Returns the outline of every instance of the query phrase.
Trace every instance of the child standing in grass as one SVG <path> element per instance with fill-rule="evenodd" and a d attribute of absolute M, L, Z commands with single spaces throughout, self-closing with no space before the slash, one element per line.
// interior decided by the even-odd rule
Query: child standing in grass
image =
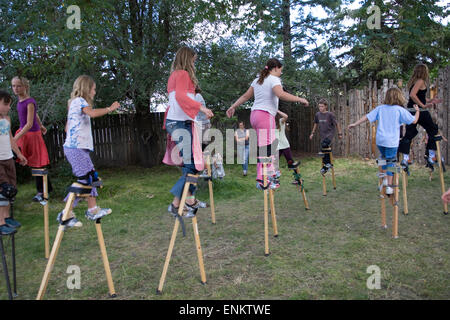
<path fill-rule="evenodd" d="M 276 119 L 276 126 L 277 128 L 276 133 L 276 137 L 278 140 L 278 144 L 277 148 L 278 152 L 278 161 L 276 161 L 276 172 L 277 178 L 281 176 L 281 173 L 279 169 L 279 160 L 283 154 L 288 164 L 289 169 L 298 167 L 298 162 L 294 162 L 294 161 L 290 147 L 290 145 L 285 132 L 286 128 L 289 124 L 287 123 L 288 115 L 278 109 Z M 295 184 L 298 182 L 294 179 L 293 183 Z"/>
<path fill-rule="evenodd" d="M 378 120 L 378 125 L 376 135 L 376 143 L 381 155 L 381 158 L 387 160 L 395 160 L 399 144 L 400 132 L 400 126 L 403 124 L 416 124 L 419 119 L 420 112 L 416 112 L 415 117 L 402 106 L 406 102 L 400 89 L 394 87 L 389 89 L 386 94 L 384 104 L 377 107 L 369 113 L 354 123 L 350 124 L 347 129 L 350 129 L 366 121 L 367 120 L 371 122 Z M 393 172 L 387 172 L 388 178 L 383 178 L 383 185 L 386 186 L 386 194 L 391 195 L 393 192 L 392 186 Z M 388 166 L 393 166 L 392 162 L 391 164 L 382 166 L 381 171 L 385 174 Z M 419 111 L 418 105 L 414 105 L 414 110 Z"/>
<path fill-rule="evenodd" d="M 27 165 L 27 160 L 20 151 L 13 138 L 11 131 L 11 121 L 8 114 L 12 100 L 11 96 L 6 91 L 0 90 L 0 232 L 2 235 L 6 235 L 15 233 L 17 228 L 21 226 L 19 222 L 10 217 L 10 199 L 15 196 L 16 191 L 16 173 L 15 164 L 12 151 L 15 152 L 21 165 Z"/>
<path fill-rule="evenodd" d="M 43 126 L 37 113 L 37 103 L 30 95 L 30 85 L 28 79 L 17 76 L 12 79 L 12 85 L 13 91 L 18 99 L 17 108 L 20 127 L 15 133 L 14 140 L 28 161 L 28 166 L 35 168 L 42 168 L 46 166 L 50 163 L 46 146 L 42 135 L 47 132 L 46 128 Z M 38 202 L 43 201 L 43 176 L 36 176 L 36 185 L 37 193 L 32 200 Z M 48 178 L 48 191 L 52 192 L 53 188 L 49 177 Z"/>
<path fill-rule="evenodd" d="M 238 159 L 242 160 L 243 176 L 247 176 L 248 167 L 249 159 L 249 130 L 246 129 L 243 121 L 239 121 L 239 127 L 236 131 L 235 134 L 235 138 L 237 145 L 237 155 Z"/>
<path fill-rule="evenodd" d="M 90 157 L 89 153 L 93 151 L 93 139 L 90 119 L 93 118 L 103 116 L 119 108 L 120 104 L 116 101 L 110 107 L 93 109 L 93 102 L 96 92 L 96 85 L 93 79 L 86 75 L 82 75 L 75 80 L 69 103 L 67 126 L 67 134 L 64 146 L 64 153 L 72 168 L 73 173 L 78 179 L 77 181 L 82 184 L 91 185 L 94 181 L 98 180 L 98 176 Z M 112 212 L 112 210 L 98 207 L 96 203 L 97 192 L 96 187 L 92 187 L 92 191 L 88 200 L 88 209 L 86 212 L 86 217 L 91 220 L 96 220 Z M 83 225 L 74 217 L 68 223 L 68 227 L 79 226 Z M 63 211 L 58 214 L 58 219 L 61 224 Z"/>

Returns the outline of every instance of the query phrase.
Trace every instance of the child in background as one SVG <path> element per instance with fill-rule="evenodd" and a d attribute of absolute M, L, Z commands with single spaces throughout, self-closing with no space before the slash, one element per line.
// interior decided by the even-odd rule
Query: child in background
<path fill-rule="evenodd" d="M 11 96 L 6 91 L 0 90 L 0 232 L 2 235 L 6 235 L 15 233 L 17 228 L 21 226 L 19 222 L 10 217 L 10 201 L 15 195 L 17 191 L 16 186 L 16 174 L 15 163 L 12 151 L 15 152 L 20 163 L 23 166 L 27 164 L 27 160 L 20 151 L 13 138 L 11 131 L 11 121 L 8 114 L 12 100 Z"/>
<path fill-rule="evenodd" d="M 389 89 L 386 94 L 384 104 L 376 107 L 376 108 L 356 122 L 349 125 L 348 130 L 366 121 L 367 120 L 371 122 L 378 120 L 378 125 L 376 135 L 376 143 L 381 155 L 381 158 L 387 160 L 395 160 L 399 144 L 400 132 L 400 126 L 404 123 L 408 125 L 411 124 L 416 124 L 419 119 L 420 112 L 416 112 L 415 116 L 412 116 L 411 113 L 402 107 L 406 101 L 400 89 L 394 87 Z M 383 185 L 386 186 L 386 194 L 391 195 L 393 191 L 392 187 L 393 173 L 389 171 L 387 174 L 388 177 L 383 179 Z M 381 168 L 381 172 L 386 173 L 387 166 L 394 166 L 392 163 L 391 164 L 382 166 Z M 414 105 L 415 111 L 419 110 L 418 106 Z"/>
<path fill-rule="evenodd" d="M 67 126 L 67 134 L 64 146 L 64 153 L 72 168 L 73 173 L 77 178 L 78 182 L 85 185 L 89 185 L 98 180 L 98 176 L 90 157 L 89 153 L 93 151 L 93 139 L 90 119 L 93 118 L 103 116 L 119 108 L 120 104 L 116 101 L 110 107 L 93 109 L 93 102 L 96 92 L 96 85 L 93 79 L 86 75 L 82 75 L 75 80 L 69 103 Z M 98 207 L 96 203 L 97 192 L 96 187 L 92 187 L 91 193 L 87 200 L 88 204 L 88 209 L 85 214 L 87 218 L 94 221 L 112 212 L 112 210 Z M 83 225 L 78 221 L 72 212 L 73 217 L 67 224 L 68 227 L 79 227 Z M 61 224 L 64 210 L 58 214 L 58 220 Z"/>
<path fill-rule="evenodd" d="M 246 129 L 243 121 L 239 121 L 239 127 L 236 131 L 235 134 L 235 138 L 237 145 L 237 157 L 242 160 L 243 176 L 247 176 L 248 167 L 249 159 L 249 130 Z"/>
<path fill-rule="evenodd" d="M 275 168 L 276 166 L 276 175 L 278 179 L 281 175 L 279 168 L 279 160 L 283 154 L 288 164 L 288 169 L 294 168 L 298 166 L 298 162 L 294 162 L 291 151 L 289 142 L 286 136 L 285 132 L 286 128 L 289 124 L 287 123 L 288 115 L 278 110 L 276 118 L 276 137 L 278 140 L 278 147 L 277 145 L 278 154 L 276 163 Z M 291 183 L 297 184 L 296 179 Z"/>
<path fill-rule="evenodd" d="M 12 85 L 13 91 L 18 99 L 17 108 L 20 127 L 15 133 L 14 140 L 26 158 L 29 166 L 33 168 L 42 168 L 46 166 L 50 163 L 46 146 L 42 135 L 47 132 L 46 128 L 43 126 L 37 113 L 37 103 L 30 95 L 30 87 L 29 82 L 26 78 L 17 76 L 12 79 Z M 38 202 L 43 201 L 43 176 L 36 176 L 36 185 L 37 193 L 32 200 Z M 49 177 L 48 178 L 48 192 L 52 192 L 53 188 Z"/>
<path fill-rule="evenodd" d="M 335 130 L 337 126 L 339 139 L 343 138 L 342 137 L 342 132 L 340 126 L 335 117 L 334 113 L 327 111 L 328 103 L 326 99 L 320 99 L 318 105 L 320 111 L 316 113 L 313 128 L 310 136 L 310 140 L 312 140 L 315 131 L 318 126 L 321 140 L 321 148 L 329 148 L 331 144 L 335 134 Z M 325 153 L 323 160 L 323 166 L 320 171 L 323 176 L 332 166 L 330 157 L 330 153 Z"/>

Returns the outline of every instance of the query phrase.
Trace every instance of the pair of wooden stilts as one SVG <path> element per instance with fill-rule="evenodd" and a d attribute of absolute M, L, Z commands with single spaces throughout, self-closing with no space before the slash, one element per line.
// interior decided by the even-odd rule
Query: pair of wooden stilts
<path fill-rule="evenodd" d="M 158 287 L 156 291 L 157 294 L 161 294 L 162 292 L 174 246 L 178 231 L 180 222 L 184 224 L 183 220 L 183 210 L 185 206 L 187 196 L 191 185 L 197 186 L 199 175 L 188 174 L 187 176 L 178 210 L 178 215 L 175 219 L 174 227 L 173 229 L 171 238 L 162 273 Z M 201 280 L 201 284 L 206 284 L 206 276 L 203 259 L 203 256 L 199 234 L 197 216 L 195 215 L 192 219 L 192 223 L 196 248 L 199 265 Z M 206 152 L 204 153 L 208 175 L 207 177 L 209 190 L 212 224 L 216 224 L 212 181 L 211 158 L 210 153 Z"/>
<path fill-rule="evenodd" d="M 327 154 L 329 154 L 331 167 L 332 177 L 332 181 L 334 190 L 336 190 L 336 184 L 334 166 L 333 161 L 333 157 L 331 147 L 327 147 L 329 148 L 322 148 L 322 152 L 324 157 Z M 323 186 L 323 196 L 325 196 L 327 195 L 327 191 L 326 180 L 325 174 L 322 174 L 323 180 L 322 178 Z M 325 165 L 325 163 L 326 162 L 322 161 L 322 164 Z"/>
<path fill-rule="evenodd" d="M 392 167 L 388 167 L 387 170 L 393 173 L 393 185 L 390 186 L 394 189 L 393 196 L 390 196 L 390 202 L 393 207 L 392 237 L 397 240 L 398 236 L 398 218 L 399 202 L 398 204 L 399 196 L 399 174 L 402 170 L 396 163 L 395 161 L 385 160 L 377 160 L 378 164 L 380 173 L 382 172 L 381 166 L 391 164 L 395 165 Z M 380 200 L 381 204 L 381 222 L 382 228 L 387 229 L 386 216 L 386 205 L 385 200 L 387 196 L 386 191 L 386 187 L 382 181 L 388 176 L 384 173 L 378 175 L 379 177 Z M 406 187 L 404 182 L 403 185 L 404 195 L 406 195 Z"/>
<path fill-rule="evenodd" d="M 4 235 L 0 234 L 0 248 L 2 260 L 2 267 L 5 278 L 6 286 L 9 300 L 13 300 L 13 298 L 18 296 L 17 293 L 17 284 L 16 271 L 15 248 L 15 233 L 8 235 Z M 9 274 L 6 256 L 3 238 L 6 238 L 9 237 L 11 244 L 11 258 L 13 277 L 13 286 L 11 289 L 11 284 Z M 13 206 L 14 199 L 10 199 L 10 217 L 14 219 Z"/>
<path fill-rule="evenodd" d="M 72 211 L 74 202 L 77 197 L 90 197 L 92 186 L 88 186 L 78 183 L 73 183 L 69 189 L 69 197 L 67 201 L 62 215 L 61 220 L 51 252 L 39 290 L 36 300 L 40 300 L 43 299 L 49 280 L 51 271 L 52 271 L 64 233 L 66 228 L 66 224 L 72 219 Z M 101 219 L 97 219 L 95 223 L 98 239 L 105 271 L 109 290 L 110 297 L 115 297 L 116 295 L 105 245 L 101 224 Z"/>

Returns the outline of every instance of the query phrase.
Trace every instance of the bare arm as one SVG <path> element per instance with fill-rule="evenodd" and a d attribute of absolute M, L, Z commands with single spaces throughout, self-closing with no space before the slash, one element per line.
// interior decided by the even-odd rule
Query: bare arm
<path fill-rule="evenodd" d="M 311 139 L 309 140 L 312 140 L 314 133 L 317 127 L 317 123 L 314 123 L 312 130 L 312 131 L 309 138 Z"/>
<path fill-rule="evenodd" d="M 413 120 L 412 124 L 416 124 L 418 122 L 420 115 L 420 110 L 417 105 L 414 105 L 414 109 L 416 110 L 414 122 Z"/>
<path fill-rule="evenodd" d="M 230 118 L 234 115 L 235 109 L 250 99 L 254 96 L 254 90 L 252 86 L 250 86 L 250 88 L 234 103 L 232 105 L 226 112 L 227 116 Z"/>
<path fill-rule="evenodd" d="M 33 125 L 34 118 L 34 114 L 35 108 L 34 104 L 30 103 L 27 106 L 27 122 L 25 126 L 22 129 L 14 138 L 15 141 L 17 141 L 30 130 Z"/>
<path fill-rule="evenodd" d="M 348 129 L 350 129 L 358 125 L 359 125 L 364 122 L 368 120 L 367 116 L 365 114 L 364 116 L 354 123 L 350 124 L 348 127 Z"/>
<path fill-rule="evenodd" d="M 288 119 L 288 115 L 286 113 L 282 112 L 279 110 L 278 109 L 277 113 L 280 114 L 282 122 L 282 123 L 286 123 L 287 119 Z"/>
<path fill-rule="evenodd" d="M 11 149 L 12 149 L 19 159 L 20 160 L 20 164 L 24 166 L 25 165 L 27 164 L 27 160 L 23 155 L 18 147 L 14 138 L 13 137 L 11 130 L 10 131 L 9 133 L 10 137 Z M 11 121 L 9 117 L 7 117 L 7 119 L 11 124 Z"/>
<path fill-rule="evenodd" d="M 282 89 L 281 85 L 277 85 L 272 88 L 272 89 L 275 95 L 280 99 L 284 101 L 291 102 L 298 102 L 304 104 L 307 106 L 309 105 L 308 101 L 306 99 L 290 94 L 286 92 Z"/>
<path fill-rule="evenodd" d="M 93 109 L 93 108 L 89 106 L 82 109 L 82 112 L 88 115 L 92 118 L 100 117 L 105 115 L 115 110 L 120 107 L 120 105 L 116 100 L 110 107 L 104 108 Z"/>
<path fill-rule="evenodd" d="M 38 114 L 36 112 L 36 118 L 41 131 L 44 136 L 47 132 L 47 130 L 45 126 L 43 126 L 43 125 L 40 118 Z"/>

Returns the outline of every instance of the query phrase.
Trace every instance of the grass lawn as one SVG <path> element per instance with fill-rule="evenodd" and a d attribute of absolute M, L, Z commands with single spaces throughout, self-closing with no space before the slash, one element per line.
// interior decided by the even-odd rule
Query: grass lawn
<path fill-rule="evenodd" d="M 298 188 L 291 184 L 292 174 L 287 170 L 285 160 L 281 161 L 282 170 L 281 187 L 274 193 L 279 237 L 274 239 L 269 217 L 270 257 L 264 257 L 263 193 L 255 188 L 255 165 L 250 166 L 251 175 L 243 177 L 240 165 L 226 165 L 224 181 L 214 181 L 217 225 L 212 225 L 209 208 L 198 211 L 199 230 L 207 279 L 207 285 L 201 285 L 191 221 L 186 221 L 186 238 L 179 230 L 162 295 L 155 294 L 162 271 L 174 222 L 166 211 L 172 197 L 168 191 L 180 174 L 179 169 L 162 165 L 149 169 L 133 167 L 99 170 L 106 186 L 100 192 L 98 204 L 113 209 L 113 213 L 101 222 L 118 299 L 424 299 L 450 299 L 450 258 L 449 215 L 444 217 L 440 193 L 439 175 L 435 173 L 433 181 L 429 183 L 426 168 L 413 165 L 408 187 L 409 215 L 399 214 L 399 239 L 391 238 L 392 207 L 387 205 L 388 230 L 381 228 L 375 163 L 353 158 L 335 160 L 337 190 L 332 190 L 331 175 L 327 177 L 328 195 L 323 197 L 319 158 L 304 156 L 300 168 L 304 178 L 310 210 L 306 212 Z M 44 299 L 108 299 L 108 289 L 94 224 L 85 218 L 86 202 L 82 203 L 74 210 L 84 227 L 71 229 L 65 233 Z M 30 200 L 35 192 L 34 180 L 20 186 L 15 206 L 15 216 L 23 225 L 16 235 L 17 274 L 19 299 L 35 299 L 45 268 L 43 233 L 43 208 Z M 55 191 L 50 198 L 50 241 L 52 246 L 57 229 L 56 215 L 62 208 L 65 189 L 73 180 L 66 166 L 59 177 L 52 176 Z M 81 271 L 81 289 L 68 289 L 66 283 L 69 276 L 67 270 L 70 265 L 78 265 Z M 377 265 L 381 271 L 381 289 L 369 290 L 366 285 L 369 275 L 367 267 Z M 209 202 L 207 183 L 202 180 L 198 198 Z M 5 280 L 0 274 L 0 299 L 7 299 Z M 6 244 L 8 255 L 12 248 Z"/>

